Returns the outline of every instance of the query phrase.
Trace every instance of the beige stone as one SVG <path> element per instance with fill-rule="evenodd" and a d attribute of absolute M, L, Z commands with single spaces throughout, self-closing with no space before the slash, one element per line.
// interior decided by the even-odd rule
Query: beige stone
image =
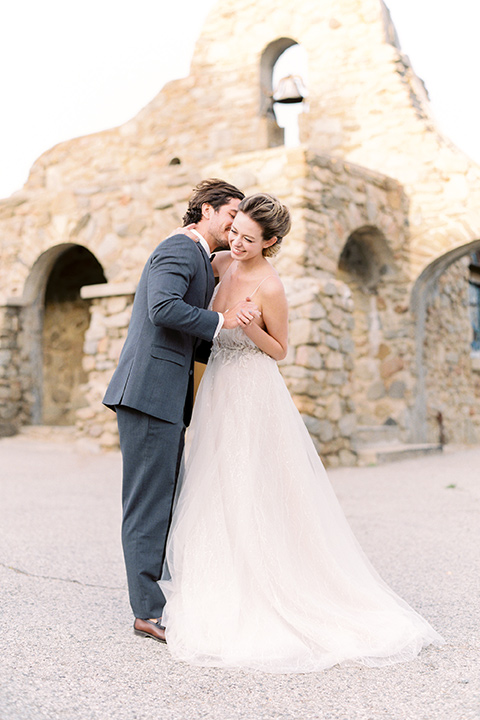
<path fill-rule="evenodd" d="M 380 374 L 382 378 L 386 378 L 390 376 L 403 369 L 404 365 L 404 361 L 398 357 L 388 357 L 384 360 L 383 360 L 380 366 Z"/>
<path fill-rule="evenodd" d="M 15 426 L 42 420 L 34 416 L 43 405 L 39 389 L 53 362 L 62 367 L 57 397 L 67 397 L 69 384 L 86 408 L 98 408 L 126 335 L 136 283 L 152 249 L 180 222 L 191 189 L 203 176 L 225 177 L 248 193 L 261 190 L 278 195 L 292 209 L 293 225 L 274 264 L 285 283 L 290 306 L 290 349 L 280 367 L 296 399 L 310 417 L 326 420 L 332 392 L 353 404 L 331 423 L 331 440 L 312 437 L 331 465 L 354 461 L 348 433 L 341 437 L 339 421 L 357 413 L 358 419 L 381 423 L 389 416 L 399 425 L 403 440 L 438 437 L 440 406 L 444 429 L 451 440 L 461 442 L 478 436 L 480 379 L 471 367 L 471 329 L 467 294 L 469 254 L 480 247 L 480 168 L 444 138 L 434 123 L 424 88 L 393 39 L 395 34 L 378 0 L 339 0 L 332 16 L 330 0 L 302 0 L 293 7 L 287 0 L 259 0 L 242 5 L 226 0 L 212 8 L 194 50 L 189 76 L 169 83 L 136 117 L 119 127 L 57 145 L 37 160 L 20 194 L 0 202 L 0 314 L 2 411 L 13 417 Z M 44 290 L 56 265 L 69 245 L 86 250 L 100 265 L 107 283 L 93 273 L 79 295 L 92 312 L 78 354 L 69 331 L 48 332 L 48 353 L 31 327 L 42 326 Z M 302 44 L 308 58 L 308 103 L 299 119 L 300 147 L 283 147 L 281 133 L 268 116 L 271 68 L 264 59 L 284 49 L 282 37 Z M 99 409 L 98 415 L 77 419 L 85 436 L 93 428 L 102 447 L 115 447 L 116 431 Z M 64 377 L 75 366 L 70 383 Z"/>

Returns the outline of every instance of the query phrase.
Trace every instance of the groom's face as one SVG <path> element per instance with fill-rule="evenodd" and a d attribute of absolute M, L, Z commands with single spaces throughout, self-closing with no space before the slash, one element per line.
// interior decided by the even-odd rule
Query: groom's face
<path fill-rule="evenodd" d="M 237 208 L 240 203 L 240 199 L 232 199 L 226 204 L 221 206 L 216 210 L 212 209 L 209 218 L 208 232 L 215 239 L 216 247 L 229 248 L 228 239 L 230 229 L 237 213 Z"/>

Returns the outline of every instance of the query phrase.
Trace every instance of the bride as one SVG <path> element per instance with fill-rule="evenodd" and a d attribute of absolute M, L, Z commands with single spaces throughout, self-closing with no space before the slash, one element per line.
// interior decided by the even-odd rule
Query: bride
<path fill-rule="evenodd" d="M 269 672 L 307 672 L 325 669 L 339 663 L 359 663 L 374 667 L 413 659 L 427 644 L 443 642 L 439 634 L 380 579 L 354 538 L 307 431 L 275 363 L 285 357 L 287 346 L 287 302 L 281 280 L 267 258 L 274 254 L 290 228 L 290 213 L 277 199 L 264 193 L 243 199 L 229 235 L 230 251 L 216 254 L 213 271 L 221 278 L 212 299 L 212 309 L 222 312 L 244 297 L 253 298 L 261 313 L 249 325 L 221 331 L 214 341 L 211 355 L 198 392 L 186 444 L 166 556 L 167 571 L 160 584 L 167 600 L 163 617 L 169 649 L 174 657 L 196 665 L 251 668 Z"/>

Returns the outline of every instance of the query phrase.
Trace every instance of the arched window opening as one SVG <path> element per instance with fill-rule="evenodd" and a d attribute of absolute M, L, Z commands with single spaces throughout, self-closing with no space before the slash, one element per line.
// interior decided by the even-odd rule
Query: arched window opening
<path fill-rule="evenodd" d="M 299 116 L 305 109 L 307 73 L 307 59 L 305 50 L 301 45 L 295 44 L 283 52 L 274 65 L 272 74 L 273 96 L 273 110 L 277 124 L 284 132 L 284 143 L 286 147 L 294 147 L 300 144 L 299 124 Z"/>
<path fill-rule="evenodd" d="M 260 76 L 261 86 L 261 98 L 260 113 L 267 118 L 267 140 L 269 148 L 285 144 L 290 147 L 297 145 L 300 141 L 298 116 L 305 108 L 307 65 L 307 57 L 304 48 L 290 38 L 279 38 L 267 46 L 262 55 Z"/>
<path fill-rule="evenodd" d="M 350 235 L 342 251 L 339 261 L 339 271 L 350 275 L 350 279 L 358 285 L 359 289 L 369 292 L 375 292 L 377 286 L 382 279 L 396 272 L 393 255 L 382 232 L 374 226 L 363 226 Z"/>

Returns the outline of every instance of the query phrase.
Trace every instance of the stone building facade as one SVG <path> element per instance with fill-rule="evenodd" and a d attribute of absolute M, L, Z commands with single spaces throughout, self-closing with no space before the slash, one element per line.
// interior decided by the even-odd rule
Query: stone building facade
<path fill-rule="evenodd" d="M 0 434 L 9 434 L 28 424 L 75 425 L 78 435 L 107 448 L 117 447 L 115 416 L 100 403 L 125 338 L 137 281 L 149 253 L 180 221 L 193 186 L 202 178 L 216 176 L 232 181 L 248 194 L 260 190 L 278 195 L 292 210 L 293 229 L 275 263 L 285 283 L 290 305 L 290 348 L 281 370 L 322 457 L 331 465 L 358 463 L 369 442 L 420 444 L 480 443 L 480 388 L 478 359 L 472 345 L 473 289 L 480 285 L 475 253 L 480 252 L 480 168 L 441 135 L 432 117 L 425 89 L 401 51 L 386 6 L 379 0 L 301 0 L 293 6 L 286 0 L 247 0 L 241 5 L 225 0 L 213 8 L 197 41 L 189 77 L 169 83 L 136 117 L 121 127 L 60 144 L 38 158 L 23 189 L 0 203 Z M 300 146 L 287 149 L 275 118 L 272 72 L 279 57 L 297 44 L 305 50 L 308 66 L 305 81 L 308 91 L 299 120 Z"/>

